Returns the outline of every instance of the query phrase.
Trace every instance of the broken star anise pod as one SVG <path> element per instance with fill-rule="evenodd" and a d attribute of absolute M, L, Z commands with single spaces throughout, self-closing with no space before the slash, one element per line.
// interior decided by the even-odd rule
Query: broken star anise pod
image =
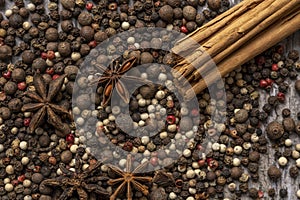
<path fill-rule="evenodd" d="M 62 171 L 63 175 L 53 179 L 47 179 L 41 182 L 41 186 L 44 187 L 46 186 L 51 187 L 58 187 L 64 190 L 57 200 L 65 200 L 69 198 L 74 197 L 74 192 L 76 192 L 80 200 L 87 200 L 90 193 L 95 193 L 101 195 L 101 199 L 108 199 L 108 192 L 97 183 L 100 181 L 105 181 L 109 178 L 95 173 L 102 163 L 99 161 L 91 164 L 86 170 L 82 171 L 82 163 L 79 158 L 75 158 L 75 172 L 68 169 L 62 164 L 59 166 L 61 171 Z"/>
<path fill-rule="evenodd" d="M 69 113 L 67 108 L 56 104 L 52 102 L 54 97 L 56 96 L 61 89 L 64 81 L 65 75 L 61 75 L 56 79 L 51 81 L 48 88 L 41 74 L 37 74 L 34 76 L 33 83 L 36 91 L 29 91 L 25 92 L 25 95 L 31 98 L 36 103 L 31 103 L 25 104 L 22 108 L 22 112 L 35 112 L 31 119 L 29 126 L 29 132 L 31 133 L 39 126 L 47 113 L 47 122 L 53 126 L 56 129 L 64 133 L 69 132 L 69 128 L 63 122 L 58 114 L 64 114 L 70 117 L 70 113 Z"/>
<path fill-rule="evenodd" d="M 104 84 L 104 88 L 102 96 L 102 103 L 101 101 L 102 106 L 104 106 L 108 104 L 109 100 L 110 100 L 114 89 L 117 89 L 116 90 L 118 94 L 125 103 L 129 103 L 130 99 L 130 96 L 127 88 L 125 82 L 129 81 L 133 83 L 141 83 L 145 84 L 150 82 L 148 81 L 136 76 L 131 76 L 126 74 L 134 65 L 136 63 L 137 59 L 136 57 L 132 57 L 126 60 L 120 65 L 118 60 L 110 64 L 108 68 L 105 68 L 105 66 L 96 64 L 95 66 L 99 69 L 102 74 L 99 78 L 97 78 L 90 83 L 90 85 L 92 85 L 96 83 L 100 84 Z"/>
<path fill-rule="evenodd" d="M 146 168 L 149 163 L 147 162 L 142 163 L 133 170 L 131 170 L 132 160 L 132 156 L 129 154 L 127 157 L 126 167 L 125 171 L 123 171 L 119 168 L 113 165 L 108 165 L 108 166 L 112 171 L 115 174 L 120 178 L 116 178 L 108 180 L 108 184 L 113 186 L 117 184 L 119 184 L 119 185 L 112 195 L 110 196 L 110 200 L 115 200 L 119 194 L 123 192 L 124 188 L 126 188 L 127 198 L 128 200 L 132 200 L 132 196 L 133 194 L 132 192 L 133 188 L 141 192 L 146 196 L 150 193 L 147 186 L 141 183 L 148 183 L 152 181 L 152 177 L 144 176 L 141 173 L 142 170 Z"/>

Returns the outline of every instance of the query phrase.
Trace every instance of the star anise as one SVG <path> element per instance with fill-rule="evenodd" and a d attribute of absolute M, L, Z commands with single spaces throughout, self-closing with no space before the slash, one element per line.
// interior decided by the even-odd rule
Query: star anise
<path fill-rule="evenodd" d="M 22 108 L 23 113 L 27 111 L 33 112 L 31 111 L 36 111 L 31 120 L 29 126 L 29 132 L 32 133 L 41 123 L 47 112 L 47 119 L 48 123 L 55 127 L 58 130 L 64 132 L 66 131 L 66 127 L 63 123 L 61 119 L 57 114 L 65 114 L 70 117 L 68 110 L 64 107 L 53 103 L 53 98 L 57 95 L 61 88 L 65 77 L 65 75 L 61 75 L 56 79 L 51 81 L 48 88 L 43 78 L 40 74 L 35 74 L 33 81 L 36 92 L 28 91 L 24 94 L 29 97 L 37 103 L 31 103 L 25 104 Z"/>
<path fill-rule="evenodd" d="M 139 77 L 126 75 L 125 73 L 129 71 L 134 65 L 136 63 L 137 59 L 136 57 L 131 57 L 123 62 L 123 64 L 119 65 L 119 61 L 116 61 L 109 65 L 110 66 L 106 69 L 103 65 L 96 65 L 97 68 L 101 71 L 102 75 L 97 79 L 91 82 L 90 86 L 91 85 L 95 83 L 104 84 L 104 88 L 102 98 L 102 106 L 108 105 L 107 104 L 111 98 L 113 91 L 114 87 L 115 88 L 118 94 L 123 100 L 124 102 L 129 103 L 130 99 L 130 96 L 128 90 L 124 81 L 131 81 L 134 83 L 147 83 L 147 81 Z"/>
<path fill-rule="evenodd" d="M 142 182 L 150 182 L 152 181 L 152 177 L 150 177 L 139 175 L 144 168 L 148 166 L 148 162 L 145 162 L 136 167 L 135 169 L 131 171 L 132 159 L 130 153 L 127 157 L 126 167 L 125 171 L 123 171 L 119 168 L 115 166 L 111 165 L 107 165 L 112 171 L 112 172 L 116 174 L 120 178 L 110 179 L 107 184 L 114 186 L 113 185 L 119 184 L 119 185 L 112 195 L 110 196 L 110 200 L 115 200 L 119 194 L 123 191 L 124 188 L 126 188 L 127 198 L 128 200 L 132 200 L 132 186 L 136 189 L 140 191 L 146 196 L 150 193 L 147 186 L 141 183 Z"/>
<path fill-rule="evenodd" d="M 58 200 L 65 200 L 69 198 L 74 197 L 74 192 L 76 191 L 80 200 L 87 200 L 90 193 L 95 193 L 101 195 L 102 199 L 108 198 L 108 192 L 97 183 L 100 181 L 105 181 L 109 178 L 99 175 L 95 175 L 95 173 L 100 166 L 102 162 L 98 161 L 90 165 L 86 170 L 82 171 L 82 163 L 77 157 L 76 159 L 75 172 L 69 170 L 62 164 L 59 166 L 61 171 L 63 172 L 63 175 L 54 179 L 49 179 L 42 181 L 42 187 L 46 186 L 55 187 L 60 187 L 63 191 L 61 195 L 59 196 Z"/>

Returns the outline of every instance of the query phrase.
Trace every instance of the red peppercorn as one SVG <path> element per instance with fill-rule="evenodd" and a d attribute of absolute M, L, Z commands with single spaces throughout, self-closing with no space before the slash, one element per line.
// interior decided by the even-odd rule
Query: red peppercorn
<path fill-rule="evenodd" d="M 268 78 L 265 79 L 265 80 L 268 84 L 268 86 L 272 86 L 272 85 L 274 82 L 272 79 Z"/>
<path fill-rule="evenodd" d="M 280 102 L 284 102 L 285 100 L 285 94 L 281 92 L 278 92 L 277 97 L 277 98 Z"/>
<path fill-rule="evenodd" d="M 66 138 L 67 143 L 72 144 L 73 144 L 75 139 L 74 135 L 70 133 L 70 134 L 67 135 Z"/>
<path fill-rule="evenodd" d="M 188 28 L 187 30 L 186 26 L 181 26 L 180 29 L 180 31 L 184 33 L 188 33 Z"/>
<path fill-rule="evenodd" d="M 26 178 L 24 174 L 19 176 L 18 176 L 17 180 L 20 182 L 23 182 L 25 179 Z"/>
<path fill-rule="evenodd" d="M 92 48 L 95 48 L 97 46 L 97 42 L 94 40 L 90 42 L 89 43 L 88 45 Z"/>
<path fill-rule="evenodd" d="M 205 160 L 202 159 L 198 161 L 198 163 L 199 167 L 203 167 L 205 164 L 206 163 Z"/>
<path fill-rule="evenodd" d="M 48 56 L 47 57 L 47 53 L 43 52 L 41 54 L 41 58 L 46 60 Z"/>
<path fill-rule="evenodd" d="M 19 181 L 15 179 L 16 180 L 12 180 L 11 183 L 15 186 L 19 184 Z"/>
<path fill-rule="evenodd" d="M 172 115 L 168 115 L 167 118 L 167 123 L 170 124 L 174 124 L 176 121 L 176 117 Z"/>
<path fill-rule="evenodd" d="M 150 163 L 154 166 L 158 165 L 158 158 L 157 157 L 153 157 L 150 159 Z"/>
<path fill-rule="evenodd" d="M 52 75 L 54 74 L 54 69 L 52 68 L 47 68 L 46 71 L 47 74 Z"/>
<path fill-rule="evenodd" d="M 23 122 L 25 127 L 26 125 L 28 127 L 30 123 L 31 119 L 29 118 L 25 118 Z"/>
<path fill-rule="evenodd" d="M 3 72 L 3 77 L 7 79 L 10 79 L 12 73 L 10 72 L 12 71 L 8 71 L 4 73 Z"/>
<path fill-rule="evenodd" d="M 219 164 L 217 163 L 219 162 L 213 159 L 211 161 L 207 162 L 209 167 L 213 170 L 216 170 L 214 169 L 218 168 Z"/>
<path fill-rule="evenodd" d="M 284 52 L 284 46 L 282 45 L 278 45 L 276 48 L 276 52 L 280 54 L 283 54 Z"/>
<path fill-rule="evenodd" d="M 91 2 L 87 2 L 86 5 L 86 9 L 89 11 L 91 11 L 93 7 L 93 4 Z"/>
<path fill-rule="evenodd" d="M 47 57 L 50 61 L 51 60 L 55 58 L 55 54 L 54 51 L 48 51 L 47 53 Z"/>
<path fill-rule="evenodd" d="M 39 165 L 35 166 L 34 167 L 33 171 L 37 173 L 40 172 L 41 166 L 37 166 Z"/>
<path fill-rule="evenodd" d="M 19 82 L 17 86 L 18 88 L 18 89 L 22 91 L 25 90 L 26 86 L 27 86 L 25 82 L 20 82 L 20 84 Z"/>
<path fill-rule="evenodd" d="M 259 198 L 263 198 L 264 196 L 264 192 L 260 190 L 258 192 L 258 196 Z"/>
<path fill-rule="evenodd" d="M 258 56 L 258 58 L 257 56 L 255 60 L 257 64 L 257 65 L 261 66 L 261 65 L 265 64 L 265 57 L 263 56 Z"/>
<path fill-rule="evenodd" d="M 279 69 L 278 64 L 272 64 L 272 70 L 274 71 L 278 71 Z"/>
<path fill-rule="evenodd" d="M 193 110 L 192 108 L 191 114 L 194 118 L 195 117 L 199 116 L 199 110 L 195 108 Z"/>
<path fill-rule="evenodd" d="M 58 78 L 59 78 L 60 75 L 56 74 L 52 76 L 52 80 L 54 80 Z"/>
<path fill-rule="evenodd" d="M 125 142 L 123 148 L 125 151 L 130 151 L 128 152 L 132 151 L 133 147 L 133 145 L 130 141 L 126 141 L 128 142 Z"/>
<path fill-rule="evenodd" d="M 198 150 L 203 150 L 203 146 L 200 144 L 198 144 L 197 147 Z"/>
<path fill-rule="evenodd" d="M 269 85 L 267 81 L 263 79 L 261 80 L 260 81 L 260 87 L 263 88 L 267 87 Z"/>

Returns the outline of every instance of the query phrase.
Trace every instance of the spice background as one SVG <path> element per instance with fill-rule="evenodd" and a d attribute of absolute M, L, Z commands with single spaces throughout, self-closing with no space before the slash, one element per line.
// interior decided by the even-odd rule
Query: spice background
<path fill-rule="evenodd" d="M 255 188 L 264 192 L 264 197 L 260 199 L 272 199 L 268 196 L 267 192 L 270 188 L 274 188 L 276 195 L 275 199 L 297 199 L 296 194 L 299 189 L 300 177 L 295 178 L 291 178 L 289 174 L 289 169 L 292 165 L 296 165 L 294 159 L 289 159 L 289 165 L 280 169 L 282 173 L 281 178 L 277 181 L 270 181 L 268 174 L 269 167 L 274 164 L 278 166 L 277 161 L 274 156 L 275 152 L 273 144 L 268 138 L 268 143 L 267 144 L 268 150 L 267 154 L 261 154 L 259 164 L 259 180 L 255 182 L 249 181 L 249 188 Z M 279 104 L 275 111 L 272 111 L 269 115 L 267 122 L 262 123 L 262 129 L 264 133 L 264 126 L 270 122 L 276 120 L 280 122 L 282 121 L 282 116 L 281 112 L 283 108 L 289 108 L 291 111 L 291 117 L 297 121 L 297 114 L 300 110 L 300 104 L 299 95 L 293 86 L 295 81 L 287 79 L 286 82 L 290 85 L 286 94 L 285 102 Z M 79 148 L 73 152 L 71 148 L 72 153 L 68 150 L 61 152 L 55 152 L 62 154 L 57 157 L 61 157 L 61 161 L 57 164 L 54 156 L 48 156 L 44 154 L 39 155 L 40 160 L 46 159 L 50 163 L 57 166 L 61 163 L 69 164 L 76 153 L 82 157 L 85 156 L 83 148 Z M 300 51 L 300 32 L 298 32 L 282 42 L 285 47 L 286 52 L 293 49 Z M 275 85 L 270 92 L 263 90 L 258 90 L 260 94 L 259 100 L 260 104 L 260 108 L 261 110 L 269 96 L 277 96 L 278 90 Z M 164 193 L 160 186 L 158 189 L 150 190 L 151 195 L 147 197 L 133 198 L 136 199 L 149 199 L 153 200 L 164 199 L 154 195 L 153 193 Z M 248 194 L 239 198 L 238 198 L 225 187 L 225 192 L 224 197 L 230 199 L 256 199 L 248 197 Z M 23 200 L 38 199 L 47 200 L 50 198 L 45 197 L 41 199 L 39 195 L 35 196 L 38 192 L 32 194 L 27 191 L 25 191 L 31 195 L 23 195 L 26 196 Z M 35 174 L 34 178 L 30 178 L 34 184 L 35 187 L 41 187 L 41 177 L 39 177 L 39 173 L 34 173 Z M 293 144 L 300 143 L 299 135 L 293 133 L 288 137 L 293 140 Z M 279 192 L 282 188 L 287 188 L 288 196 L 284 198 L 279 197 Z M 1 154 L 2 163 L 1 164 L 1 172 L 6 169 L 2 165 L 6 166 L 5 161 L 6 156 Z M 86 164 L 95 165 L 93 158 L 89 158 L 84 165 L 86 168 Z M 107 173 L 108 169 L 102 165 L 100 171 L 103 170 L 105 175 L 112 174 Z M 204 195 L 198 194 L 196 200 L 207 199 Z M 68 145 L 66 142 L 58 142 L 54 145 L 61 145 L 59 146 Z M 67 135 L 68 142 L 74 140 L 71 135 Z M 12 63 L 16 62 L 20 58 L 13 56 Z M 231 5 L 239 3 L 239 1 L 231 0 Z M 6 0 L 6 7 L 10 6 L 12 2 Z M 9 197 L 5 194 L 0 199 L 9 199 Z M 2 180 L 0 185 L 2 190 L 4 186 L 4 180 Z M 97 172 L 95 176 L 100 177 L 103 173 Z M 104 188 L 107 188 L 107 184 L 101 180 Z M 171 184 L 173 179 L 168 177 L 167 179 Z M 279 147 L 280 151 L 284 151 L 285 147 Z M 29 188 L 33 191 L 38 191 L 37 188 Z M 32 172 L 39 171 L 38 169 L 31 169 Z M 56 168 L 53 169 L 52 173 L 55 173 Z M 92 195 L 91 199 L 95 199 L 96 197 Z M 30 155 L 30 150 L 27 150 L 28 155 Z M 216 197 L 214 198 L 207 198 L 210 199 L 219 199 Z M 154 181 L 160 182 L 159 181 L 154 178 Z M 90 181 L 93 183 L 96 181 L 92 180 Z M 28 181 L 22 184 L 26 185 Z M 63 134 L 62 139 L 66 136 Z M 180 180 L 175 183 L 179 184 Z M 44 7 L 47 8 L 47 3 Z M 153 177 L 153 174 L 148 175 Z M 282 190 L 280 193 L 285 193 Z M 24 176 L 19 179 L 25 178 Z M 221 183 L 224 180 L 220 180 Z M 15 199 L 14 197 L 10 199 Z"/>

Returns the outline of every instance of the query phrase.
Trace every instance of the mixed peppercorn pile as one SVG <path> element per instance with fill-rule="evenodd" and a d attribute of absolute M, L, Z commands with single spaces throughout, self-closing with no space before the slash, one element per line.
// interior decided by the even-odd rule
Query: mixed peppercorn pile
<path fill-rule="evenodd" d="M 275 188 L 255 187 L 262 179 L 262 163 L 265 157 L 274 158 L 266 171 L 265 181 L 275 183 L 284 178 L 283 171 L 287 169 L 291 178 L 297 178 L 300 167 L 300 145 L 291 136 L 300 136 L 300 112 L 283 108 L 291 88 L 300 94 L 300 82 L 297 78 L 300 70 L 299 51 L 287 50 L 283 44 L 279 44 L 258 56 L 223 78 L 224 87 L 211 97 L 209 89 L 196 96 L 197 105 L 184 105 L 177 96 L 176 82 L 163 65 L 175 65 L 172 54 L 163 50 L 165 44 L 175 41 L 170 31 L 188 34 L 234 5 L 228 0 L 97 0 L 93 1 L 79 0 L 0 0 L 0 188 L 0 199 L 40 200 L 63 199 L 120 199 L 161 200 L 248 199 L 266 199 L 300 198 L 300 190 L 295 194 L 288 194 L 287 188 L 281 188 L 278 192 Z M 147 27 L 151 41 L 144 41 L 142 36 L 132 30 Z M 118 106 L 110 106 L 114 88 L 123 103 Z M 96 92 L 85 91 L 75 96 L 73 92 L 96 84 Z M 94 66 L 98 69 L 85 68 L 88 75 L 76 78 L 83 66 Z M 101 50 L 96 46 L 112 37 L 112 44 Z M 114 53 L 122 55 L 108 66 L 104 65 Z M 131 93 L 128 88 L 132 81 L 142 85 Z M 95 125 L 96 132 L 86 132 L 85 125 Z M 129 105 L 129 115 L 122 115 L 126 105 Z M 125 157 L 115 147 L 131 153 Z M 116 35 L 131 30 L 133 35 Z M 270 146 L 276 155 L 270 155 Z M 156 80 L 155 85 L 147 79 Z M 260 98 L 262 93 L 267 99 Z M 278 120 L 270 121 L 276 116 Z M 112 144 L 106 148 L 108 142 Z"/>

